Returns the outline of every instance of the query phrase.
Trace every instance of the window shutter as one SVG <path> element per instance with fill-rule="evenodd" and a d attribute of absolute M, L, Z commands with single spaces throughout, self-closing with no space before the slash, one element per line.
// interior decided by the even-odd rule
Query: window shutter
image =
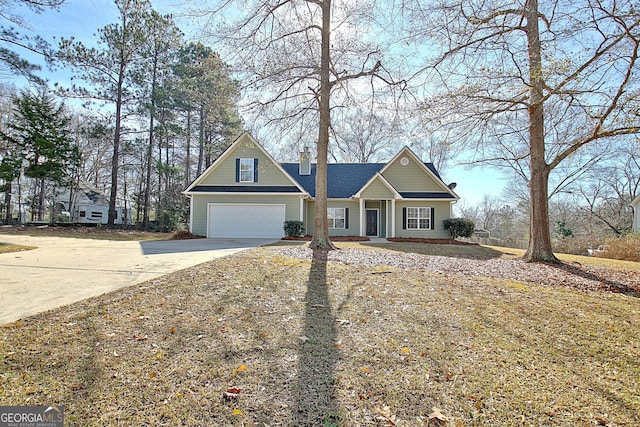
<path fill-rule="evenodd" d="M 349 208 L 345 208 L 345 229 L 348 229 L 349 227 Z"/>
<path fill-rule="evenodd" d="M 258 182 L 258 160 L 256 157 L 254 160 L 254 182 Z"/>
<path fill-rule="evenodd" d="M 236 162 L 235 177 L 235 182 L 239 182 L 240 180 L 240 158 L 236 158 Z"/>
<path fill-rule="evenodd" d="M 407 209 L 406 207 L 402 209 L 402 229 L 406 229 L 407 217 L 407 213 L 406 209 Z"/>
<path fill-rule="evenodd" d="M 431 209 L 430 216 L 430 228 L 431 230 L 435 230 L 435 208 L 432 207 Z"/>

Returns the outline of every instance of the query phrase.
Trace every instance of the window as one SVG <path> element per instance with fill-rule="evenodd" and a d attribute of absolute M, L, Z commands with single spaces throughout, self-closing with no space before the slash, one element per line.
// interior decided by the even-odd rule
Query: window
<path fill-rule="evenodd" d="M 94 219 L 102 219 L 103 215 L 103 213 L 101 212 L 92 211 L 91 214 L 91 218 Z"/>
<path fill-rule="evenodd" d="M 328 208 L 327 212 L 328 220 L 328 228 L 333 229 L 346 229 L 346 208 Z"/>
<path fill-rule="evenodd" d="M 254 170 L 255 160 L 252 158 L 240 158 L 239 161 L 239 182 L 255 182 L 254 177 L 255 179 L 255 168 Z"/>
<path fill-rule="evenodd" d="M 406 229 L 423 230 L 427 230 L 431 229 L 431 208 L 426 207 L 422 208 L 412 207 L 408 207 L 406 210 Z"/>
<path fill-rule="evenodd" d="M 81 210 L 79 211 L 79 215 L 81 218 L 85 218 L 86 216 L 86 212 L 85 210 Z"/>

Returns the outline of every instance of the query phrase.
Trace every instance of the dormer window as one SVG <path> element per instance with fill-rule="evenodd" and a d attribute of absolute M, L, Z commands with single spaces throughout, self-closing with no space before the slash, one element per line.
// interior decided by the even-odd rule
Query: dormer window
<path fill-rule="evenodd" d="M 240 158 L 236 160 L 236 182 L 241 182 L 245 183 L 252 182 L 257 182 L 257 175 L 258 167 L 257 169 L 258 159 L 250 158 Z"/>

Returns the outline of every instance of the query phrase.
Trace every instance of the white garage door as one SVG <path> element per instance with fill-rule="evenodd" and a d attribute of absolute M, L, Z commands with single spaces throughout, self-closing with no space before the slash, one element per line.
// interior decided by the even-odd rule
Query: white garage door
<path fill-rule="evenodd" d="M 284 236 L 284 232 L 283 227 L 285 219 L 285 205 L 257 204 L 208 204 L 208 237 L 231 238 L 280 238 Z"/>

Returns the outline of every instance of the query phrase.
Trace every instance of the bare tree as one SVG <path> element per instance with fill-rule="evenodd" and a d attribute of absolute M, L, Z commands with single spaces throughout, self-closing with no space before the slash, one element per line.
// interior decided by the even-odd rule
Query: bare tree
<path fill-rule="evenodd" d="M 638 148 L 631 145 L 627 140 L 618 148 L 610 153 L 609 158 L 589 171 L 581 182 L 572 186 L 570 190 L 574 195 L 578 195 L 583 204 L 580 208 L 590 216 L 596 219 L 598 224 L 615 235 L 622 235 L 631 231 L 632 217 L 631 201 L 639 194 L 640 186 L 640 160 Z"/>
<path fill-rule="evenodd" d="M 631 1 L 615 2 L 588 1 L 579 3 L 557 0 L 538 5 L 538 0 L 486 2 L 459 0 L 438 2 L 437 6 L 414 9 L 422 19 L 428 35 L 445 42 L 444 52 L 434 57 L 433 68 L 443 90 L 428 101 L 438 105 L 438 119 L 445 117 L 449 126 L 456 126 L 459 135 L 475 149 L 475 159 L 503 165 L 508 164 L 526 178 L 530 193 L 530 240 L 525 259 L 532 261 L 557 261 L 552 251 L 548 204 L 550 174 L 564 165 L 570 173 L 572 159 L 589 146 L 596 156 L 605 149 L 599 146 L 619 136 L 640 133 L 637 64 L 640 35 L 640 18 Z M 448 107 L 448 114 L 441 114 Z"/>
<path fill-rule="evenodd" d="M 376 2 L 367 0 L 357 2 L 324 0 L 267 0 L 243 3 L 243 8 L 233 9 L 237 17 L 240 10 L 247 11 L 237 21 L 217 32 L 217 36 L 226 44 L 231 60 L 243 74 L 244 89 L 247 97 L 253 99 L 250 106 L 263 123 L 268 125 L 278 121 L 294 129 L 299 123 L 314 124 L 317 129 L 316 150 L 317 154 L 315 212 L 312 248 L 333 249 L 328 234 L 327 209 L 327 164 L 329 148 L 332 109 L 349 107 L 362 102 L 375 103 L 379 90 L 393 81 L 382 62 L 385 58 L 379 45 L 385 36 L 384 31 L 366 32 L 375 26 Z M 227 1 L 224 5 L 231 6 L 237 2 Z"/>
<path fill-rule="evenodd" d="M 331 156 L 336 160 L 365 163 L 387 158 L 395 152 L 398 145 L 401 144 L 399 119 L 391 112 L 390 117 L 386 117 L 379 113 L 365 110 L 357 107 L 355 110 L 347 112 L 346 116 L 341 117 L 333 126 L 335 133 L 335 149 L 331 150 Z"/>

